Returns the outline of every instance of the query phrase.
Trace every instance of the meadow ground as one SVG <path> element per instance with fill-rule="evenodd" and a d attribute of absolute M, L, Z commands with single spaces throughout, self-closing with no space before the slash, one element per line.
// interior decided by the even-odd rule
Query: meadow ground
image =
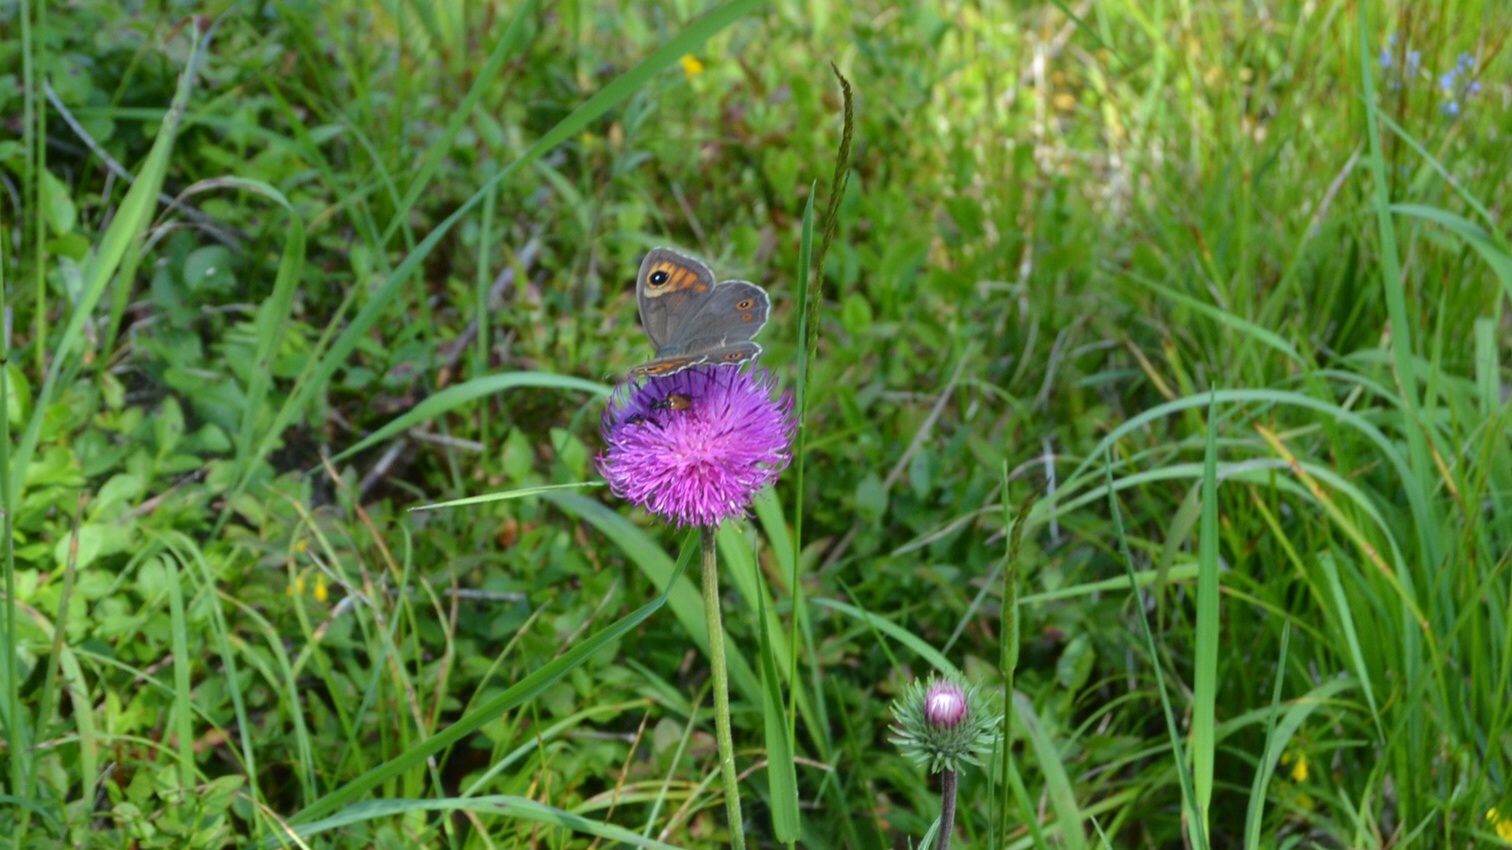
<path fill-rule="evenodd" d="M 978 685 L 986 755 L 960 771 L 952 847 L 1472 847 L 1512 845 L 1512 257 L 1507 234 L 1512 7 L 1500 0 L 1113 2 L 395 2 L 115 3 L 0 2 L 0 276 L 6 304 L 0 484 L 5 526 L 0 833 L 18 847 L 716 847 L 897 848 L 929 844 L 946 785 L 897 747 L 893 703 L 933 673 Z M 730 830 L 696 530 L 670 524 L 602 487 L 600 419 L 615 382 L 653 353 L 636 315 L 635 269 L 653 246 L 674 245 L 771 293 L 762 362 L 802 416 L 789 467 L 715 538 L 741 828 Z M 855 93 L 847 155 L 840 76 Z"/>

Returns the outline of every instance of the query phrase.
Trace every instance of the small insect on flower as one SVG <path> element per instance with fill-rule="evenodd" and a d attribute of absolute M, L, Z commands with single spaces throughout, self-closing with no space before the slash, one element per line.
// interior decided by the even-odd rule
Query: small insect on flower
<path fill-rule="evenodd" d="M 674 411 L 688 410 L 693 405 L 689 396 L 679 393 L 673 393 L 662 399 L 653 402 L 649 405 L 650 409 Z"/>
<path fill-rule="evenodd" d="M 790 445 L 795 427 L 790 394 L 775 392 L 775 381 L 763 370 L 748 371 L 726 366 L 699 366 L 639 383 L 621 383 L 605 409 L 601 429 L 606 445 L 595 461 L 614 493 L 677 525 L 717 526 L 723 520 L 743 516 L 757 493 L 774 482 L 791 458 Z"/>

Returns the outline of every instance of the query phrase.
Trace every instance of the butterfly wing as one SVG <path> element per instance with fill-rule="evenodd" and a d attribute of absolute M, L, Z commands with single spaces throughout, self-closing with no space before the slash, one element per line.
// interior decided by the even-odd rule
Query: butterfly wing
<path fill-rule="evenodd" d="M 745 281 L 715 282 L 712 272 L 702 262 L 667 248 L 655 248 L 645 256 L 637 277 L 637 300 L 642 323 L 656 350 L 657 358 L 630 369 L 631 378 L 667 376 L 697 365 L 734 365 L 749 361 L 761 354 L 761 346 L 750 341 L 766 323 L 770 308 L 769 295 L 758 285 Z"/>
<path fill-rule="evenodd" d="M 656 358 L 652 360 L 634 367 L 629 372 L 629 376 L 633 378 L 644 377 L 662 377 L 676 373 L 693 366 L 703 364 L 708 358 L 703 354 L 695 356 L 687 355 L 676 355 Z"/>
<path fill-rule="evenodd" d="M 637 277 L 637 301 L 642 324 L 658 353 L 676 354 L 686 350 L 685 343 L 692 322 L 715 292 L 716 284 L 713 274 L 703 263 L 667 248 L 654 248 L 644 258 Z"/>
<path fill-rule="evenodd" d="M 716 285 L 696 316 L 689 322 L 684 338 L 679 340 L 681 352 L 690 354 L 719 348 L 752 339 L 766 323 L 770 308 L 769 298 L 764 289 L 754 283 L 733 280 L 722 282 Z"/>
<path fill-rule="evenodd" d="M 743 341 L 726 345 L 707 351 L 704 356 L 704 362 L 711 365 L 739 365 L 753 360 L 761 354 L 762 350 L 760 345 L 751 341 Z"/>

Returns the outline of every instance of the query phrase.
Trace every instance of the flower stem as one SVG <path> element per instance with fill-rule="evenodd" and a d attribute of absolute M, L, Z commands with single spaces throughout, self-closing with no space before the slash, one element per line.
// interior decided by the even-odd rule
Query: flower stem
<path fill-rule="evenodd" d="M 716 731 L 732 847 L 736 850 L 745 850 L 745 841 L 731 731 L 728 681 L 719 598 L 715 538 L 716 526 L 703 526 L 700 530 L 702 554 L 704 599 L 715 704 Z"/>
<path fill-rule="evenodd" d="M 937 850 L 948 850 L 953 832 L 953 826 L 956 809 L 957 783 L 958 773 L 953 770 L 947 769 L 941 772 L 942 780 L 942 808 L 936 846 Z"/>

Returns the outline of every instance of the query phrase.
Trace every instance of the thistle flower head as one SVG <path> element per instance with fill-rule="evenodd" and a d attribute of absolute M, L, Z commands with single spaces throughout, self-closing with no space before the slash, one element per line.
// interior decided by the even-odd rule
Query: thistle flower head
<path fill-rule="evenodd" d="M 619 386 L 604 410 L 601 429 L 607 447 L 595 461 L 614 493 L 677 525 L 713 525 L 745 513 L 757 492 L 774 482 L 791 458 L 790 445 L 795 426 L 791 396 L 784 392 L 774 396 L 775 382 L 765 370 L 746 371 L 726 366 L 707 366 Z"/>
<path fill-rule="evenodd" d="M 891 739 L 909 759 L 933 773 L 944 771 L 958 772 L 964 763 L 981 764 L 981 759 L 989 753 L 996 739 L 1002 715 L 991 708 L 987 696 L 975 686 L 968 686 L 953 677 L 940 678 L 933 676 L 926 682 L 916 681 L 893 703 L 892 709 L 896 720 Z"/>

